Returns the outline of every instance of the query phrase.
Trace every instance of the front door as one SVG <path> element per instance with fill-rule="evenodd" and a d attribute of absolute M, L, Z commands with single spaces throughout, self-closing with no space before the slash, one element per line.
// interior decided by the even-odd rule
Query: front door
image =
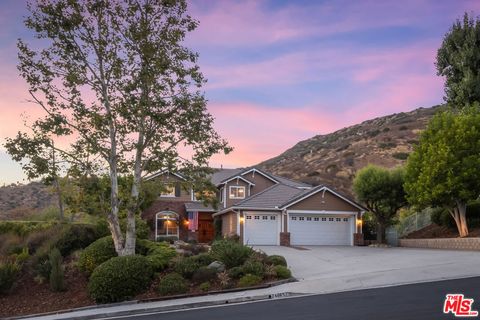
<path fill-rule="evenodd" d="M 207 243 L 213 241 L 214 237 L 214 230 L 213 221 L 212 219 L 206 220 L 204 220 L 200 219 L 198 223 L 198 242 L 203 243 Z"/>

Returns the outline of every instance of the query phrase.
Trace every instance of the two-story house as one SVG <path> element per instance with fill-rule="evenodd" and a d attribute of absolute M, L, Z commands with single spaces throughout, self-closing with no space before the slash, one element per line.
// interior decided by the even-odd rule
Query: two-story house
<path fill-rule="evenodd" d="M 255 245 L 353 245 L 362 239 L 362 227 L 361 218 L 365 208 L 327 185 L 313 186 L 268 173 L 257 168 L 245 169 L 220 169 L 210 176 L 210 181 L 217 187 L 218 206 L 214 208 L 196 200 L 193 190 L 185 190 L 179 186 L 188 178 L 180 174 L 164 172 L 153 175 L 148 179 L 162 179 L 166 189 L 148 210 L 141 215 L 147 220 L 153 228 L 157 239 L 166 238 L 176 238 L 184 240 L 195 240 L 199 242 L 211 242 L 214 237 L 214 219 L 220 219 L 223 236 L 238 235 L 244 244 Z"/>

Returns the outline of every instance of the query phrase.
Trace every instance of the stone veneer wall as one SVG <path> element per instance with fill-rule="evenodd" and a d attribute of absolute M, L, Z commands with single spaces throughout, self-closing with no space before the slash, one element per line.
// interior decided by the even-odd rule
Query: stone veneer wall
<path fill-rule="evenodd" d="M 404 247 L 427 248 L 441 249 L 462 250 L 471 250 L 480 251 L 480 238 L 439 238 L 435 239 L 399 239 L 399 246 Z"/>

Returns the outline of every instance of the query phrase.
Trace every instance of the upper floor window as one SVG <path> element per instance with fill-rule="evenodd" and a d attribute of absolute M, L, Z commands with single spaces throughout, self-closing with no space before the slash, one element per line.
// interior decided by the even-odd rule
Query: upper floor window
<path fill-rule="evenodd" d="M 161 192 L 160 196 L 163 197 L 175 197 L 175 185 L 173 184 L 167 184 L 164 186 L 164 190 Z"/>
<path fill-rule="evenodd" d="M 245 197 L 245 187 L 243 186 L 230 186 L 229 191 L 229 198 L 232 199 L 244 199 Z"/>

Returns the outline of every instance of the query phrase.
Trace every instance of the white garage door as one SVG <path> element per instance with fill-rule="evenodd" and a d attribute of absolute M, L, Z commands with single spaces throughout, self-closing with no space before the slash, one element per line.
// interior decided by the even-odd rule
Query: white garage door
<path fill-rule="evenodd" d="M 274 213 L 262 214 L 254 212 L 248 212 L 245 214 L 244 227 L 244 243 L 250 245 L 279 245 L 279 219 L 278 214 Z"/>
<path fill-rule="evenodd" d="M 353 238 L 352 224 L 354 221 L 353 217 L 345 217 L 318 215 L 298 214 L 291 214 L 289 218 L 289 228 L 291 240 L 290 239 L 291 245 L 352 245 L 352 236 Z"/>

